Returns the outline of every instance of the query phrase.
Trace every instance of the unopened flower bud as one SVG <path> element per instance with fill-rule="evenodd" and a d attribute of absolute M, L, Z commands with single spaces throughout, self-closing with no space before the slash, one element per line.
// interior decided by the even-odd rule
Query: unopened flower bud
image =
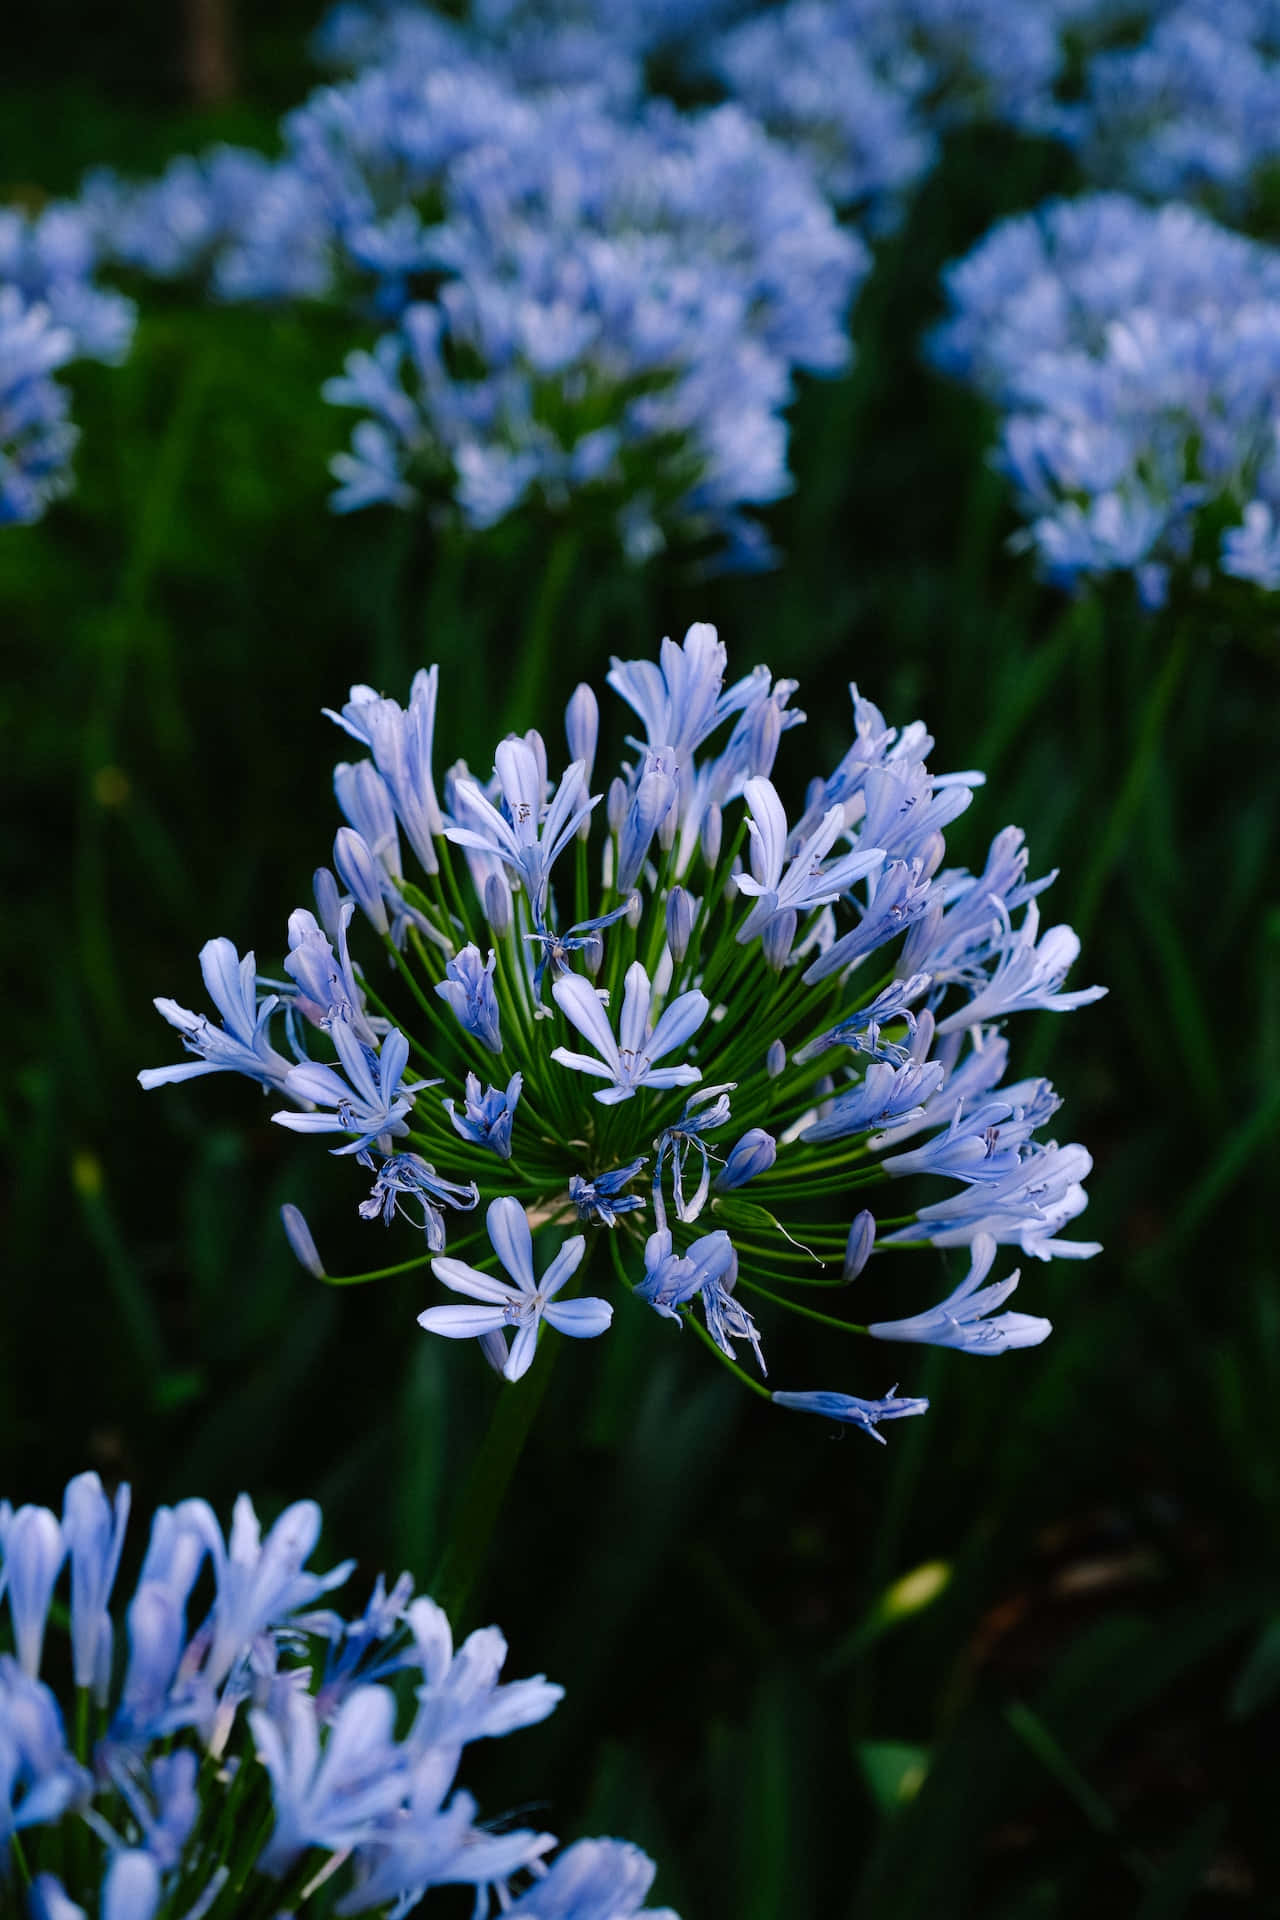
<path fill-rule="evenodd" d="M 701 846 L 704 859 L 709 867 L 714 868 L 720 856 L 723 826 L 721 810 L 718 805 L 712 803 L 707 809 L 703 821 L 701 833 Z"/>
<path fill-rule="evenodd" d="M 752 1128 L 747 1131 L 729 1153 L 724 1166 L 714 1183 L 716 1191 L 729 1191 L 742 1186 L 758 1175 L 768 1170 L 775 1163 L 777 1152 L 776 1140 L 762 1128 Z"/>
<path fill-rule="evenodd" d="M 319 921 L 332 944 L 338 944 L 341 921 L 341 901 L 336 881 L 330 869 L 321 867 L 315 870 L 313 877 L 313 889 Z"/>
<path fill-rule="evenodd" d="M 770 1079 L 778 1077 L 784 1070 L 786 1063 L 786 1050 L 783 1042 L 779 1037 L 771 1043 L 766 1055 L 766 1073 Z"/>
<path fill-rule="evenodd" d="M 911 1038 L 909 1050 L 912 1060 L 919 1064 L 928 1059 L 933 1043 L 936 1022 L 934 1014 L 930 1010 L 926 1009 L 916 1016 L 916 1028 Z"/>
<path fill-rule="evenodd" d="M 281 1220 L 289 1245 L 301 1265 L 316 1278 L 323 1279 L 327 1277 L 309 1227 L 301 1211 L 294 1204 L 284 1204 L 281 1209 Z"/>
<path fill-rule="evenodd" d="M 855 1216 L 848 1233 L 843 1268 L 843 1284 L 851 1284 L 858 1277 L 866 1264 L 873 1247 L 876 1233 L 876 1223 L 871 1213 L 865 1209 Z"/>
<path fill-rule="evenodd" d="M 487 876 L 484 889 L 484 911 L 491 930 L 496 938 L 504 938 L 511 926 L 513 910 L 511 889 L 504 870 L 496 869 Z"/>
<path fill-rule="evenodd" d="M 637 892 L 633 892 L 628 899 L 625 919 L 632 930 L 638 929 L 643 913 L 643 901 L 641 895 Z"/>
<path fill-rule="evenodd" d="M 487 1363 L 502 1378 L 508 1357 L 505 1334 L 499 1329 L 478 1336 L 478 1344 Z"/>
<path fill-rule="evenodd" d="M 379 934 L 386 934 L 390 927 L 379 881 L 380 870 L 365 839 L 352 828 L 344 826 L 336 832 L 333 850 L 334 864 L 343 883 Z"/>
<path fill-rule="evenodd" d="M 615 836 L 619 834 L 628 811 L 628 793 L 626 784 L 621 777 L 615 777 L 610 783 L 607 795 L 606 806 L 607 818 L 610 831 Z"/>
<path fill-rule="evenodd" d="M 797 914 L 795 909 L 786 909 L 772 916 L 762 934 L 762 949 L 766 964 L 775 972 L 781 972 L 789 959 L 797 928 Z"/>
<path fill-rule="evenodd" d="M 666 923 L 667 941 L 674 959 L 678 962 L 683 961 L 687 952 L 696 915 L 697 904 L 687 890 L 679 886 L 674 886 L 668 896 L 666 906 Z"/>
<path fill-rule="evenodd" d="M 570 762 L 583 762 L 583 777 L 588 787 L 591 780 L 598 740 L 599 724 L 599 709 L 595 694 L 587 684 L 581 682 L 575 689 L 567 705 L 565 715 L 565 730 Z"/>
<path fill-rule="evenodd" d="M 599 933 L 594 932 L 583 937 L 580 953 L 586 971 L 593 978 L 599 974 L 604 959 L 604 941 Z"/>

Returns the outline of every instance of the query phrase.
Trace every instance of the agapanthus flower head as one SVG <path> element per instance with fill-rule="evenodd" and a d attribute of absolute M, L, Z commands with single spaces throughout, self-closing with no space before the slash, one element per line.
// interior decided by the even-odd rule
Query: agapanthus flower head
<path fill-rule="evenodd" d="M 447 1618 L 431 1600 L 412 1597 L 412 1579 L 377 1580 L 365 1609 L 346 1618 L 327 1599 L 348 1582 L 354 1563 L 312 1572 L 322 1515 L 312 1501 L 295 1502 L 264 1534 L 247 1495 L 237 1501 L 229 1536 L 203 1500 L 157 1510 L 135 1594 L 113 1608 L 128 1647 L 125 1663 L 112 1662 L 113 1594 L 130 1506 L 127 1485 L 110 1498 L 93 1472 L 68 1483 L 62 1512 L 0 1502 L 0 1639 L 6 1618 L 18 1656 L 0 1650 L 0 1905 L 36 1920 L 227 1920 L 259 1906 L 314 1917 L 404 1914 L 436 1885 L 472 1886 L 480 1913 L 493 1906 L 540 1916 L 637 1914 L 654 1875 L 652 1861 L 621 1841 L 583 1841 L 550 1861 L 555 1837 L 523 1826 L 489 1827 L 455 1777 L 467 1746 L 538 1723 L 556 1708 L 563 1690 L 541 1677 L 503 1682 L 506 1642 L 496 1627 L 477 1630 L 455 1651 Z M 58 1607 L 58 1587 L 69 1597 L 71 1661 L 49 1654 L 67 1619 Z M 59 1702 L 49 1676 L 69 1668 L 77 1701 Z"/>
<path fill-rule="evenodd" d="M 402 919 L 362 909 L 371 957 L 358 969 L 345 946 L 350 908 L 327 871 L 316 882 L 320 917 L 293 915 L 291 981 L 263 1001 L 253 964 L 216 942 L 204 961 L 228 1038 L 181 1020 L 205 1056 L 193 1071 L 231 1065 L 289 1102 L 275 1117 L 300 1132 L 330 1133 L 375 1176 L 358 1212 L 392 1226 L 405 1214 L 428 1238 L 415 1263 L 465 1301 L 414 1308 L 425 1331 L 471 1342 L 511 1382 L 535 1366 L 542 1339 L 620 1337 L 640 1307 L 685 1323 L 760 1393 L 768 1330 L 755 1316 L 790 1304 L 792 1288 L 847 1288 L 825 1331 L 989 1350 L 1042 1338 L 1047 1322 L 989 1311 L 1011 1292 L 1016 1274 L 980 1288 L 1004 1246 L 1038 1259 L 1088 1257 L 1097 1247 L 1063 1236 L 1084 1205 L 1085 1148 L 1040 1138 L 1060 1103 L 1044 1079 L 1008 1080 L 1009 1028 L 1024 1011 L 1081 1008 L 1099 992 L 1066 983 L 1078 944 L 1067 927 L 1040 932 L 1038 899 L 1052 875 L 1032 879 L 1018 830 L 1000 832 L 979 874 L 945 866 L 944 831 L 982 783 L 979 773 L 934 774 L 924 726 L 893 727 L 854 686 L 849 747 L 828 774 L 809 778 L 798 817 L 785 808 L 794 685 L 761 667 L 735 681 L 716 631 L 697 625 L 653 660 L 614 661 L 607 680 L 629 709 L 628 757 L 600 805 L 599 708 L 576 695 L 568 731 L 577 756 L 556 780 L 540 733 L 499 741 L 492 779 L 455 767 L 442 781 L 437 825 L 413 872 L 395 865 Z M 396 818 L 379 835 L 414 846 L 437 802 L 429 739 L 397 758 L 405 716 L 395 702 L 361 688 L 336 719 L 380 761 L 342 770 L 340 800 L 369 780 Z M 867 1326 L 843 1310 L 915 1247 L 973 1247 L 971 1279 L 939 1307 L 905 1314 L 897 1296 Z M 316 1242 L 295 1208 L 286 1226 L 303 1266 L 324 1277 Z M 275 1021 L 307 1044 L 295 1065 L 271 1049 Z M 923 1406 L 839 1397 L 883 1420 Z"/>
<path fill-rule="evenodd" d="M 1141 42 L 1097 51 L 1087 64 L 1085 95 L 1068 121 L 1086 170 L 1096 182 L 1122 187 L 1153 200 L 1197 199 L 1229 217 L 1250 212 L 1262 178 L 1280 160 L 1280 40 L 1274 8 L 1264 0 L 1231 0 L 1219 7 L 1202 0 L 1175 0 L 1150 12 L 1150 31 Z"/>
<path fill-rule="evenodd" d="M 1001 224 L 944 276 L 952 314 L 933 335 L 931 351 L 938 366 L 973 383 L 1003 414 L 997 462 L 1008 475 L 1028 525 L 1021 541 L 1035 550 L 1047 575 L 1064 585 L 1118 571 L 1133 573 L 1144 604 L 1160 604 L 1174 569 L 1195 581 L 1206 558 L 1198 533 L 1202 520 L 1231 523 L 1221 541 L 1221 569 L 1266 587 L 1273 576 L 1266 533 L 1280 493 L 1280 252 L 1226 230 L 1180 203 L 1151 209 L 1121 195 L 1103 194 L 1049 204 Z"/>

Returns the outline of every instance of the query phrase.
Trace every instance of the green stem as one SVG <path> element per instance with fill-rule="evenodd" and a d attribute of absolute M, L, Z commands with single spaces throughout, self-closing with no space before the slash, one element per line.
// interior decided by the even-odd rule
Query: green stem
<path fill-rule="evenodd" d="M 545 682 L 558 614 L 571 581 L 580 544 L 580 535 L 563 529 L 553 540 L 525 634 L 520 667 L 506 705 L 504 730 L 523 730 Z"/>
<path fill-rule="evenodd" d="M 1073 918 L 1075 930 L 1083 942 L 1091 926 L 1107 882 L 1131 828 L 1160 746 L 1165 716 L 1184 675 L 1191 651 L 1191 633 L 1185 623 L 1176 634 L 1145 706 L 1123 785 L 1114 803 L 1083 880 Z"/>
<path fill-rule="evenodd" d="M 513 1385 L 504 1382 L 498 1392 L 487 1431 L 463 1489 L 437 1568 L 429 1585 L 431 1593 L 448 1616 L 456 1634 L 491 1545 L 503 1503 L 548 1384 L 558 1343 L 543 1339 L 535 1363 L 523 1380 Z"/>

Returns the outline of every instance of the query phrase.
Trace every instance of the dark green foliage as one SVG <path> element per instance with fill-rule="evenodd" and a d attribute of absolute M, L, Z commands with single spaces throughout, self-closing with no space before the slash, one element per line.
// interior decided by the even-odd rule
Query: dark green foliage
<path fill-rule="evenodd" d="M 937 308 L 936 271 L 995 218 L 1069 182 L 1051 152 L 985 133 L 955 146 L 878 268 L 858 316 L 859 366 L 845 383 L 809 387 L 795 411 L 795 495 L 772 520 L 786 564 L 762 581 L 633 574 L 589 544 L 549 556 L 545 526 L 444 545 L 402 516 L 328 517 L 324 466 L 349 424 L 316 391 L 349 346 L 346 324 L 319 312 L 218 311 L 153 293 L 129 365 L 76 373 L 79 492 L 37 529 L 0 535 L 5 861 L 7 1235 L 0 1363 L 0 1493 L 49 1500 L 79 1467 L 132 1478 L 141 1507 L 188 1493 L 322 1500 L 333 1550 L 431 1580 L 499 1388 L 474 1357 L 420 1335 L 421 1275 L 332 1294 L 295 1267 L 276 1222 L 282 1199 L 302 1204 L 335 1271 L 351 1271 L 380 1229 L 356 1221 L 354 1182 L 276 1127 L 244 1083 L 216 1080 L 144 1096 L 133 1074 L 175 1054 L 150 995 L 198 996 L 197 946 L 224 932 L 272 966 L 338 819 L 326 786 L 340 742 L 319 711 L 361 678 L 403 695 L 413 665 L 442 662 L 440 757 L 485 765 L 501 726 L 537 721 L 551 737 L 573 681 L 700 618 L 717 621 L 739 669 L 759 659 L 800 678 L 810 725 L 785 743 L 778 777 L 796 786 L 840 752 L 851 676 L 895 719 L 927 718 L 942 766 L 985 766 L 990 782 L 949 842 L 969 862 L 1009 820 L 1028 829 L 1035 871 L 1064 869 L 1045 907 L 1087 935 L 1076 985 L 1109 982 L 1107 1002 L 1032 1030 L 1031 1051 L 1067 1096 L 1059 1136 L 1084 1139 L 1098 1160 L 1085 1229 L 1107 1243 L 1098 1261 L 1029 1271 L 1018 1304 L 1056 1320 L 1048 1346 L 993 1363 L 949 1353 L 835 1353 L 803 1332 L 778 1345 L 787 1383 L 881 1393 L 901 1363 L 903 1390 L 934 1402 L 880 1447 L 738 1395 L 672 1327 L 623 1302 L 609 1341 L 564 1347 L 465 1615 L 507 1625 L 515 1673 L 545 1669 L 570 1687 L 560 1715 L 481 1760 L 470 1781 L 490 1810 L 545 1792 L 544 1825 L 633 1836 L 663 1862 L 660 1890 L 690 1920 L 871 1916 L 1052 1920 L 1086 1911 L 1162 1920 L 1244 1913 L 1269 1887 L 1280 1661 L 1280 1320 L 1272 1201 L 1280 1109 L 1280 905 L 1276 897 L 1278 617 L 1251 593 L 1141 618 L 1123 587 L 1073 607 L 1041 587 L 1005 544 L 1013 526 L 980 407 L 922 370 L 917 341 Z M 202 125 L 181 112 L 164 9 L 149 7 L 127 62 L 74 5 L 49 10 L 31 68 L 0 95 L 0 188 L 66 190 L 91 159 L 144 167 L 219 133 L 268 141 L 274 113 L 305 86 L 297 7 L 242 24 L 243 88 L 255 105 Z M 903 1574 L 938 1561 L 952 1576 L 915 1610 L 884 1596 Z M 59 24 L 89 37 L 68 65 Z"/>

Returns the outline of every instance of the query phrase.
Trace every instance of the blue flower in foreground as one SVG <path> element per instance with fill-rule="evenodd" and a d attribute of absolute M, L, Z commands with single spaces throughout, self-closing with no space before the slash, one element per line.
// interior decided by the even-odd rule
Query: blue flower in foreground
<path fill-rule="evenodd" d="M 653 988 L 644 964 L 636 960 L 626 971 L 624 1000 L 616 1039 L 597 990 L 579 974 L 564 974 L 552 984 L 553 997 L 571 1024 L 597 1049 L 598 1059 L 559 1047 L 552 1050 L 550 1058 L 574 1070 L 613 1082 L 594 1097 L 607 1106 L 629 1099 L 642 1088 L 663 1089 L 692 1084 L 701 1079 L 701 1071 L 689 1064 L 663 1068 L 653 1064 L 690 1041 L 708 1014 L 709 1002 L 698 989 L 677 996 L 652 1026 L 649 1019 Z"/>
<path fill-rule="evenodd" d="M 456 1650 L 446 1616 L 404 1576 L 390 1586 L 379 1576 L 367 1605 L 350 1619 L 322 1602 L 350 1577 L 350 1561 L 321 1574 L 307 1566 L 320 1532 L 321 1512 L 310 1500 L 289 1506 L 264 1534 L 249 1498 L 238 1499 L 229 1539 L 202 1499 L 157 1510 L 133 1599 L 122 1605 L 130 1647 L 124 1673 L 99 1651 L 116 1632 L 107 1612 L 129 1505 L 127 1486 L 111 1502 L 94 1474 L 81 1474 L 67 1486 L 62 1527 L 51 1510 L 0 1503 L 0 1599 L 35 1671 L 0 1653 L 0 1889 L 11 1891 L 43 1860 L 55 1859 L 62 1874 L 36 1873 L 21 1909 L 39 1920 L 203 1920 L 230 1884 L 235 1912 L 402 1916 L 435 1886 L 470 1885 L 479 1913 L 499 1905 L 556 1920 L 633 1916 L 654 1876 L 650 1861 L 618 1841 L 581 1842 L 552 1864 L 553 1835 L 480 1820 L 476 1803 L 455 1781 L 466 1746 L 537 1724 L 556 1708 L 563 1690 L 540 1676 L 503 1683 L 507 1641 L 495 1627 L 477 1629 Z M 56 1693 L 39 1675 L 40 1660 L 68 1678 L 90 1649 L 79 1644 L 84 1620 L 96 1621 L 94 1694 L 102 1717 L 84 1721 L 88 1765 L 74 1758 Z M 55 1588 L 70 1557 L 70 1642 L 49 1659 L 49 1643 L 66 1632 L 67 1611 Z M 207 1584 L 212 1596 L 205 1618 L 188 1623 L 189 1600 Z M 43 1570 L 35 1583 L 27 1566 L 38 1536 Z"/>
<path fill-rule="evenodd" d="M 971 1243 L 971 1269 L 957 1288 L 935 1308 L 907 1319 L 869 1324 L 868 1333 L 875 1339 L 952 1347 L 970 1353 L 995 1354 L 1042 1343 L 1053 1329 L 1049 1320 L 1010 1311 L 987 1319 L 1014 1292 L 1020 1276 L 1017 1270 L 1003 1281 L 982 1289 L 981 1285 L 995 1260 L 997 1246 L 994 1237 L 981 1233 Z"/>
<path fill-rule="evenodd" d="M 927 1412 L 930 1402 L 925 1398 L 897 1398 L 896 1384 L 883 1399 L 871 1401 L 831 1391 L 793 1392 L 774 1391 L 771 1397 L 775 1404 L 795 1410 L 810 1412 L 858 1427 L 884 1445 L 884 1436 L 876 1430 L 882 1420 L 913 1416 Z"/>
<path fill-rule="evenodd" d="M 449 1338 L 471 1338 L 515 1328 L 515 1338 L 503 1371 L 509 1381 L 520 1378 L 533 1362 L 541 1320 L 573 1338 L 591 1338 L 609 1329 L 613 1308 L 601 1299 L 589 1297 L 560 1302 L 554 1298 L 580 1265 L 587 1244 L 581 1235 L 565 1240 L 540 1282 L 534 1274 L 531 1230 L 524 1209 L 515 1198 L 501 1197 L 491 1202 L 486 1212 L 486 1228 L 495 1252 L 514 1285 L 448 1257 L 432 1260 L 432 1271 L 444 1285 L 481 1303 L 474 1307 L 446 1306 L 428 1309 L 417 1317 L 421 1327 Z"/>

